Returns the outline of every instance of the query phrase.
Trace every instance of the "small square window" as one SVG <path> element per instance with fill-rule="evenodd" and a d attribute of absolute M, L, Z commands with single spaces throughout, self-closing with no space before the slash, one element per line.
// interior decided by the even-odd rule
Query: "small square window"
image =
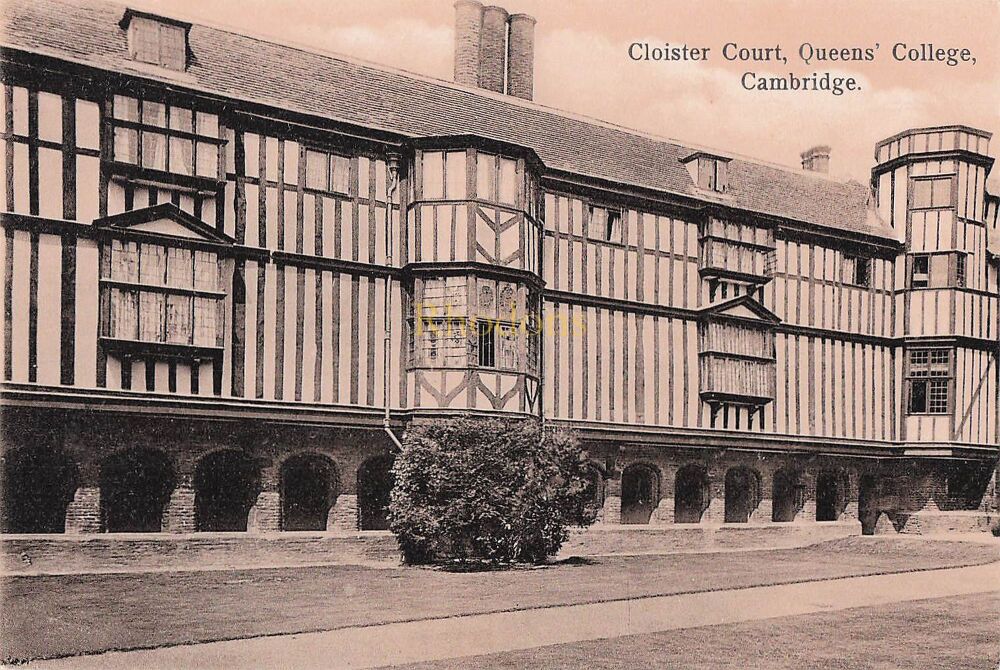
<path fill-rule="evenodd" d="M 864 287 L 870 286 L 871 280 L 871 259 L 858 257 L 847 257 L 845 265 L 845 281 L 855 286 Z"/>
<path fill-rule="evenodd" d="M 912 258 L 911 275 L 911 288 L 925 288 L 929 286 L 930 263 L 930 257 L 927 255 L 917 255 Z"/>

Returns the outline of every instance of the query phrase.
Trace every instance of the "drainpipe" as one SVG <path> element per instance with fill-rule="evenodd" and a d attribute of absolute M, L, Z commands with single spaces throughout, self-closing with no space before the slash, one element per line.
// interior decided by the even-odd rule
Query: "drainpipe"
<path fill-rule="evenodd" d="M 384 307 L 383 376 L 383 402 L 384 406 L 383 429 L 398 450 L 402 449 L 402 444 L 390 427 L 390 356 L 392 305 L 392 278 L 387 276 L 385 284 Z M 385 264 L 390 268 L 393 264 L 393 248 L 392 207 L 395 200 L 399 184 L 399 173 L 400 155 L 396 153 L 390 153 L 387 157 L 388 183 L 388 200 L 385 215 Z"/>

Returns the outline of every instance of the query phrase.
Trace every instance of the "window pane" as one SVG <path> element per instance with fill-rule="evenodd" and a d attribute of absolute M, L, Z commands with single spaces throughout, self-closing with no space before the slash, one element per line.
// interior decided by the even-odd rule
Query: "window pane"
<path fill-rule="evenodd" d="M 147 101 L 143 101 L 142 106 L 142 121 L 144 125 L 148 125 L 162 127 L 166 126 L 166 106 L 162 103 Z"/>
<path fill-rule="evenodd" d="M 949 256 L 942 254 L 931 257 L 930 262 L 930 277 L 929 286 L 934 287 L 943 287 L 948 285 L 948 266 Z"/>
<path fill-rule="evenodd" d="M 164 67 L 182 72 L 186 65 L 186 49 L 185 30 L 180 27 L 160 24 L 160 55 L 159 62 Z"/>
<path fill-rule="evenodd" d="M 180 249 L 170 248 L 167 252 L 167 284 L 171 286 L 189 288 L 192 286 L 193 273 L 193 261 L 191 251 L 186 249 Z"/>
<path fill-rule="evenodd" d="M 218 170 L 219 164 L 218 149 L 217 145 L 201 142 L 197 143 L 197 175 L 218 178 Z"/>
<path fill-rule="evenodd" d="M 518 354 L 517 330 L 514 326 L 506 325 L 498 326 L 499 335 L 498 362 L 497 367 L 505 369 L 514 370 L 519 369 Z"/>
<path fill-rule="evenodd" d="M 166 256 L 166 252 L 165 248 L 157 245 L 143 244 L 141 248 L 140 269 L 140 282 L 153 285 L 163 285 L 165 280 Z"/>
<path fill-rule="evenodd" d="M 422 194 L 424 199 L 437 199 L 442 198 L 444 193 L 443 174 L 443 154 L 440 152 L 427 152 L 423 154 L 422 167 Z"/>
<path fill-rule="evenodd" d="M 931 198 L 933 207 L 947 207 L 951 206 L 951 190 L 952 180 L 949 178 L 945 179 L 938 179 L 932 180 L 932 196 Z"/>
<path fill-rule="evenodd" d="M 114 158 L 116 161 L 134 164 L 138 163 L 138 131 L 133 129 L 121 128 L 115 128 L 114 135 Z"/>
<path fill-rule="evenodd" d="M 166 170 L 166 137 L 162 134 L 147 132 L 142 132 L 142 165 L 146 167 L 162 170 Z"/>
<path fill-rule="evenodd" d="M 516 161 L 505 158 L 500 158 L 500 165 L 499 202 L 512 205 L 516 203 L 518 188 L 518 184 L 516 176 Z"/>
<path fill-rule="evenodd" d="M 189 132 L 193 132 L 193 114 L 192 110 L 180 107 L 171 106 L 170 111 L 170 128 Z"/>
<path fill-rule="evenodd" d="M 495 166 L 496 156 L 480 153 L 477 156 L 477 197 L 481 199 L 495 201 L 496 199 L 495 184 Z"/>
<path fill-rule="evenodd" d="M 606 227 L 607 210 L 599 207 L 590 207 L 590 218 L 588 236 L 593 239 L 604 239 Z"/>
<path fill-rule="evenodd" d="M 927 410 L 927 381 L 921 380 L 915 380 L 910 382 L 910 413 L 925 413 Z"/>
<path fill-rule="evenodd" d="M 611 242 L 620 243 L 623 241 L 623 233 L 621 212 L 612 210 L 609 210 L 607 214 L 605 237 L 606 240 Z"/>
<path fill-rule="evenodd" d="M 332 182 L 332 190 L 337 193 L 348 194 L 350 189 L 350 160 L 346 157 L 337 155 L 333 155 L 331 160 Z"/>
<path fill-rule="evenodd" d="M 934 380 L 926 383 L 929 385 L 928 400 L 928 412 L 935 414 L 946 414 L 948 411 L 948 382 L 944 380 Z"/>
<path fill-rule="evenodd" d="M 138 100 L 127 96 L 114 95 L 113 112 L 115 118 L 131 121 L 138 121 L 139 111 Z"/>
<path fill-rule="evenodd" d="M 495 351 L 495 334 L 494 323 L 490 321 L 477 321 L 478 345 L 478 363 L 480 367 L 495 367 L 496 360 Z"/>
<path fill-rule="evenodd" d="M 203 112 L 197 112 L 196 121 L 197 119 L 197 127 L 196 132 L 201 135 L 215 138 L 219 138 L 219 127 L 218 116 L 214 114 Z"/>
<path fill-rule="evenodd" d="M 447 174 L 446 195 L 447 199 L 464 199 L 466 196 L 467 172 L 466 167 L 466 155 L 464 151 L 446 153 L 447 160 L 446 165 Z"/>
<path fill-rule="evenodd" d="M 139 295 L 140 299 L 139 310 L 139 334 L 138 339 L 148 342 L 163 342 L 163 330 L 165 295 L 157 292 L 142 291 Z"/>
<path fill-rule="evenodd" d="M 195 318 L 194 344 L 202 346 L 215 346 L 217 343 L 217 301 L 213 299 L 201 298 L 196 298 L 194 302 Z"/>
<path fill-rule="evenodd" d="M 110 269 L 111 279 L 118 281 L 135 282 L 138 280 L 138 246 L 134 243 L 123 243 L 118 240 L 112 240 Z"/>
<path fill-rule="evenodd" d="M 195 276 L 194 285 L 197 290 L 213 291 L 217 290 L 218 266 L 216 255 L 210 252 L 195 251 Z"/>
<path fill-rule="evenodd" d="M 931 196 L 932 186 L 930 180 L 916 180 L 912 181 L 913 195 L 912 197 L 913 207 L 918 208 L 925 208 L 931 206 Z"/>
<path fill-rule="evenodd" d="M 327 190 L 328 186 L 327 181 L 329 172 L 328 163 L 328 155 L 320 152 L 308 150 L 306 152 L 306 187 L 316 189 Z"/>
<path fill-rule="evenodd" d="M 193 141 L 175 137 L 170 137 L 170 171 L 182 174 L 193 174 Z"/>
<path fill-rule="evenodd" d="M 138 331 L 137 312 L 137 295 L 135 291 L 127 291 L 119 289 L 112 289 L 111 294 L 110 335 L 115 338 L 136 340 Z"/>
<path fill-rule="evenodd" d="M 171 295 L 166 297 L 166 342 L 186 344 L 191 343 L 192 336 L 191 327 L 191 297 Z"/>

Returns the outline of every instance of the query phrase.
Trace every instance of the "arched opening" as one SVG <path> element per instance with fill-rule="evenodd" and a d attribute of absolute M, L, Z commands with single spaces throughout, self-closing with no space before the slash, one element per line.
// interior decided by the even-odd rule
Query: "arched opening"
<path fill-rule="evenodd" d="M 674 523 L 701 523 L 704 512 L 708 507 L 710 500 L 709 478 L 706 468 L 693 464 L 682 466 L 676 473 L 674 495 Z"/>
<path fill-rule="evenodd" d="M 659 499 L 659 487 L 658 474 L 650 467 L 639 463 L 626 468 L 622 475 L 621 486 L 622 490 L 621 501 L 621 524 L 648 524 Z"/>
<path fill-rule="evenodd" d="M 800 482 L 799 473 L 789 468 L 782 468 L 774 473 L 772 491 L 772 522 L 792 522 L 803 507 L 804 501 L 804 487 Z"/>
<path fill-rule="evenodd" d="M 256 501 L 259 485 L 259 471 L 253 460 L 244 452 L 236 450 L 225 450 L 208 454 L 199 461 L 194 477 L 196 524 L 197 531 L 246 531 L 249 511 Z"/>
<path fill-rule="evenodd" d="M 382 456 L 370 459 L 361 465 L 358 472 L 358 494 L 359 524 L 361 530 L 385 530 L 389 528 L 388 511 L 391 491 L 394 484 L 394 478 L 391 470 L 395 459 L 391 456 Z"/>
<path fill-rule="evenodd" d="M 862 531 L 864 535 L 873 535 L 878 518 L 879 510 L 879 487 L 877 477 L 872 474 L 863 474 L 859 482 L 859 499 L 858 510 L 859 518 L 862 524 Z"/>
<path fill-rule="evenodd" d="M 102 516 L 104 529 L 108 532 L 161 532 L 163 511 L 174 487 L 174 472 L 168 457 L 161 452 L 153 449 L 135 448 L 112 455 L 102 464 L 100 478 Z"/>
<path fill-rule="evenodd" d="M 20 449 L 5 454 L 3 461 L 3 530 L 8 533 L 65 533 L 65 520 L 67 508 L 77 490 L 78 472 L 75 464 L 62 451 Z"/>
<path fill-rule="evenodd" d="M 725 481 L 725 504 L 724 519 L 725 523 L 747 523 L 760 502 L 760 475 L 755 471 L 746 467 L 734 467 L 727 471 Z"/>
<path fill-rule="evenodd" d="M 338 491 L 336 470 L 331 460 L 319 454 L 300 454 L 287 459 L 281 466 L 281 500 L 282 504 L 281 523 L 282 530 L 291 531 L 316 530 L 326 530 L 329 511 L 336 499 Z"/>
<path fill-rule="evenodd" d="M 848 483 L 846 474 L 841 472 L 825 470 L 818 474 L 816 485 L 816 521 L 837 521 L 845 509 L 848 495 Z"/>

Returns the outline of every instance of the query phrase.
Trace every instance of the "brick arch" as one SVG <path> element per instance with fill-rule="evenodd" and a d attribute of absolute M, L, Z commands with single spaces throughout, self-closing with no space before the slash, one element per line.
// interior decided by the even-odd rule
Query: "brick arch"
<path fill-rule="evenodd" d="M 659 468 L 654 464 L 644 461 L 637 461 L 631 463 L 622 470 L 621 483 L 621 524 L 648 524 L 654 511 L 659 503 L 660 494 L 661 474 Z"/>
<path fill-rule="evenodd" d="M 294 452 L 281 459 L 278 469 L 281 506 L 281 530 L 327 530 L 330 511 L 336 501 L 341 489 L 339 469 L 334 459 L 318 450 L 308 449 Z"/>
<path fill-rule="evenodd" d="M 195 528 L 200 531 L 246 531 L 249 512 L 253 506 L 261 486 L 261 467 L 244 449 L 224 447 L 206 452 L 199 457 L 194 468 L 193 484 L 195 491 Z"/>
<path fill-rule="evenodd" d="M 4 453 L 2 472 L 2 530 L 8 533 L 64 533 L 66 526 L 66 512 L 80 483 L 80 468 L 71 455 L 60 449 L 53 450 L 22 447 Z"/>
<path fill-rule="evenodd" d="M 771 521 L 776 522 L 793 522 L 805 503 L 803 476 L 799 469 L 789 466 L 782 466 L 773 472 L 772 479 L 772 514 Z"/>
<path fill-rule="evenodd" d="M 357 472 L 358 520 L 359 530 L 388 530 L 388 519 L 387 515 L 390 493 L 393 486 L 393 479 L 391 470 L 395 457 L 391 454 L 384 454 L 368 458 L 359 465 Z"/>
<path fill-rule="evenodd" d="M 707 467 L 700 463 L 689 462 L 678 468 L 675 474 L 674 491 L 674 523 L 699 523 L 709 506 L 711 498 L 709 472 Z"/>
<path fill-rule="evenodd" d="M 838 521 L 846 509 L 850 496 L 850 475 L 844 468 L 827 468 L 819 471 L 816 478 L 816 521 Z"/>
<path fill-rule="evenodd" d="M 607 475 L 606 468 L 601 464 L 596 461 L 590 460 L 587 467 L 590 478 L 588 484 L 591 490 L 591 499 L 593 504 L 600 510 L 603 506 L 607 492 Z"/>
<path fill-rule="evenodd" d="M 149 447 L 129 447 L 114 452 L 101 461 L 99 478 L 102 528 L 108 532 L 158 532 L 162 530 L 164 512 L 176 483 L 176 469 L 174 463 L 164 451 Z"/>
<path fill-rule="evenodd" d="M 730 467 L 726 472 L 725 479 L 725 496 L 724 519 L 725 523 L 747 523 L 761 501 L 761 475 L 756 469 L 743 465 Z"/>

